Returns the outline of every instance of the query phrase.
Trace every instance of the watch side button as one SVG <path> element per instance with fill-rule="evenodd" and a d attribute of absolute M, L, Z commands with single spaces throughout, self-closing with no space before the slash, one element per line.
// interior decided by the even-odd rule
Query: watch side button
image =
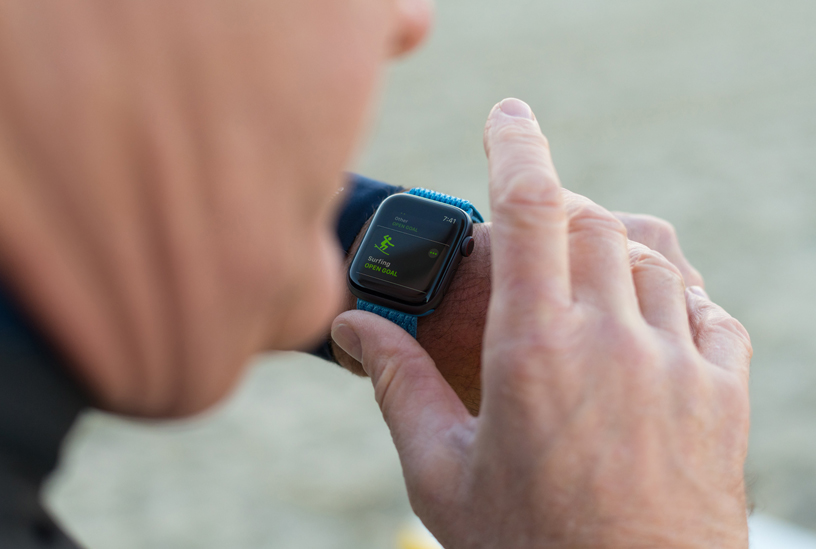
<path fill-rule="evenodd" d="M 473 236 L 467 236 L 463 241 L 461 245 L 461 252 L 464 257 L 469 257 L 473 253 L 475 246 L 475 242 Z"/>

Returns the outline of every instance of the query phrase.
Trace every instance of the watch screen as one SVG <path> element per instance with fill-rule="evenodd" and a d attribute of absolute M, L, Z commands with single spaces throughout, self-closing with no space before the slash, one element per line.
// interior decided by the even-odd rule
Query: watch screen
<path fill-rule="evenodd" d="M 365 290 L 412 304 L 419 304 L 429 301 L 441 276 L 448 264 L 452 253 L 458 253 L 458 247 L 468 222 L 467 214 L 457 208 L 412 195 L 400 194 L 388 198 L 377 211 L 351 266 L 350 275 L 353 284 Z"/>

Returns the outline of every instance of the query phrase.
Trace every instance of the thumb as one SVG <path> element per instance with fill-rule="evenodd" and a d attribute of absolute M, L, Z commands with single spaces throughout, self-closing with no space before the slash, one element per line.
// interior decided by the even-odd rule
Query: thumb
<path fill-rule="evenodd" d="M 413 337 L 398 326 L 374 314 L 360 311 L 349 311 L 337 317 L 333 323 L 331 334 L 336 344 L 361 363 L 374 385 L 376 398 L 404 464 L 412 459 L 411 453 L 417 451 L 424 456 L 438 443 L 444 441 L 452 430 L 472 419 L 465 407 L 437 369 L 432 359 Z"/>

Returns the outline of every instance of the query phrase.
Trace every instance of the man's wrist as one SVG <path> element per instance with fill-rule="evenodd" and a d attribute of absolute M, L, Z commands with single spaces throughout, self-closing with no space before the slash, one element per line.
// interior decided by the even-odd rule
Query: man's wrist
<path fill-rule="evenodd" d="M 482 338 L 490 294 L 490 235 L 491 225 L 487 224 L 474 224 L 475 249 L 471 256 L 463 259 L 451 284 L 439 308 L 432 314 L 419 319 L 417 339 L 433 359 L 439 369 L 472 413 L 477 413 L 480 401 L 480 366 Z M 334 343 L 330 342 L 336 361 L 351 372 L 362 376 L 366 375 L 360 364 Z M 345 275 L 368 227 L 370 218 L 351 245 L 344 267 Z M 347 290 L 344 308 L 348 310 L 356 308 L 356 298 Z"/>

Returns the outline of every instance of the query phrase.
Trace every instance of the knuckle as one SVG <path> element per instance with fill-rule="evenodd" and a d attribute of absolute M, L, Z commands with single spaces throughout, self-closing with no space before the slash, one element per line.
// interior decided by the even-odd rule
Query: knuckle
<path fill-rule="evenodd" d="M 654 248 L 661 252 L 680 251 L 680 245 L 676 230 L 673 224 L 662 219 L 650 216 L 650 224 L 652 228 L 654 242 L 655 242 Z"/>
<path fill-rule="evenodd" d="M 627 229 L 624 223 L 606 209 L 587 199 L 586 200 L 574 201 L 571 205 L 568 212 L 570 224 L 570 232 L 597 231 L 602 231 L 611 232 L 623 237 L 627 237 Z"/>
<path fill-rule="evenodd" d="M 709 303 L 701 312 L 701 323 L 705 324 L 708 328 L 718 329 L 736 336 L 748 347 L 752 346 L 749 333 L 743 325 L 736 319 L 719 306 L 713 303 Z"/>
<path fill-rule="evenodd" d="M 736 319 L 719 306 L 710 302 L 704 304 L 691 312 L 690 318 L 695 341 L 700 342 L 715 340 L 717 335 L 725 335 L 729 339 L 736 341 L 745 353 L 744 358 L 749 362 L 753 355 L 753 347 L 750 335 L 746 328 Z"/>
<path fill-rule="evenodd" d="M 644 235 L 646 232 L 644 228 L 644 223 L 640 214 L 632 214 L 624 212 L 619 212 L 617 211 L 612 214 L 623 223 L 627 230 L 628 238 L 634 241 L 641 242 L 645 240 Z"/>
<path fill-rule="evenodd" d="M 698 286 L 703 287 L 705 283 L 705 279 L 699 271 L 691 265 L 687 265 L 688 272 L 686 276 L 687 280 L 686 279 L 687 286 Z"/>
<path fill-rule="evenodd" d="M 645 214 L 626 214 L 623 220 L 630 232 L 630 238 L 639 242 L 649 247 L 662 252 L 668 249 L 672 249 L 678 246 L 678 240 L 675 227 L 669 222 L 661 218 Z"/>
<path fill-rule="evenodd" d="M 676 283 L 682 287 L 685 285 L 682 273 L 677 266 L 668 260 L 661 254 L 645 246 L 634 243 L 630 243 L 629 251 L 630 263 L 633 273 L 636 274 L 643 271 L 659 272 L 664 276 L 668 278 L 674 279 Z"/>
<path fill-rule="evenodd" d="M 560 185 L 553 169 L 539 162 L 522 163 L 517 164 L 505 173 L 495 197 L 494 204 L 494 209 L 500 212 L 513 211 L 519 208 L 552 209 L 561 209 L 563 201 L 560 191 Z"/>
<path fill-rule="evenodd" d="M 513 146 L 524 145 L 532 145 L 536 147 L 542 147 L 548 150 L 550 147 L 548 138 L 532 123 L 517 123 L 503 124 L 496 127 L 491 126 L 485 130 L 489 136 L 488 142 L 494 145 L 499 144 L 512 144 Z"/>
<path fill-rule="evenodd" d="M 749 356 L 753 356 L 753 348 L 750 335 L 746 328 L 736 319 L 728 315 L 727 318 L 723 318 L 717 321 L 716 324 L 719 328 L 731 334 L 737 338 L 743 346 Z"/>
<path fill-rule="evenodd" d="M 643 221 L 651 231 L 657 237 L 658 241 L 665 242 L 677 242 L 677 234 L 674 225 L 664 219 L 649 215 L 643 215 Z"/>

